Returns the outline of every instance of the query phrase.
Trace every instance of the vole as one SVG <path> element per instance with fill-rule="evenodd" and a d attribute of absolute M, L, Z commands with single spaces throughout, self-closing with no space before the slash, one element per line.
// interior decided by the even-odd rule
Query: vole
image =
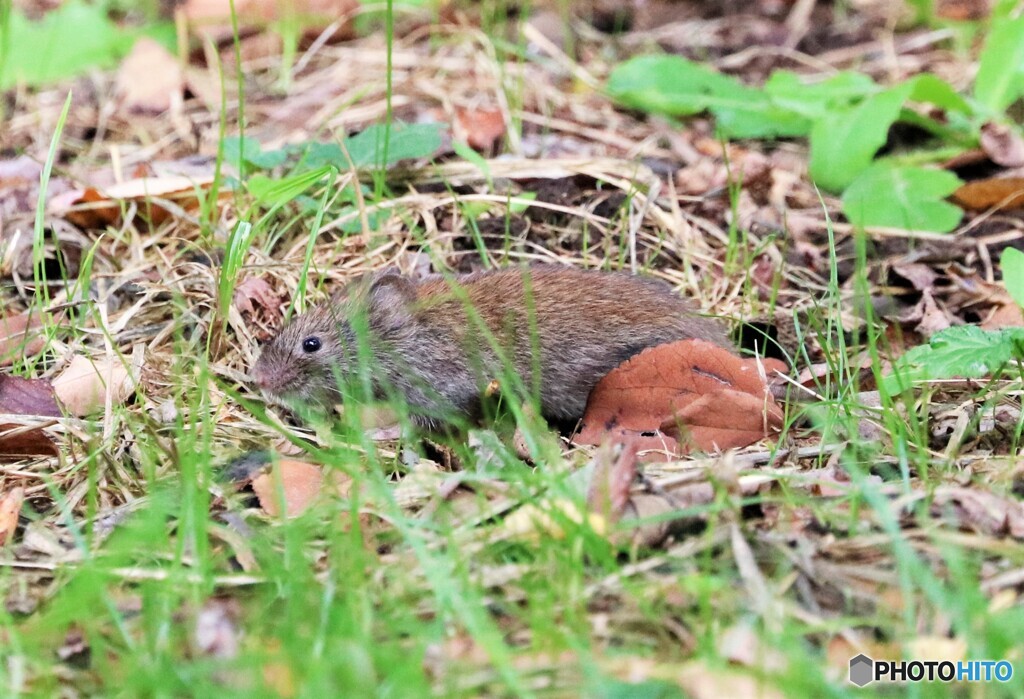
<path fill-rule="evenodd" d="M 661 281 L 625 273 L 585 271 L 542 264 L 445 278 L 439 276 L 416 281 L 386 271 L 354 283 L 331 301 L 296 317 L 265 345 L 252 371 L 255 382 L 270 399 L 329 407 L 341 401 L 340 385 L 360 380 L 358 353 L 360 337 L 371 358 L 370 381 L 377 398 L 385 398 L 389 386 L 407 401 L 411 418 L 419 427 L 438 429 L 455 419 L 480 418 L 481 397 L 492 380 L 508 376 L 502 369 L 509 366 L 528 391 L 538 383 L 541 415 L 564 424 L 582 417 L 591 388 L 609 371 L 647 347 L 695 337 L 733 348 L 720 322 L 696 314 L 694 306 Z"/>

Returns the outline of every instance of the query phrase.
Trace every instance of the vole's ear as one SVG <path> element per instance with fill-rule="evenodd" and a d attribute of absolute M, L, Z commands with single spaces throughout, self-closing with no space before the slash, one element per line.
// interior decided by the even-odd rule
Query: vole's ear
<path fill-rule="evenodd" d="M 413 305 L 416 300 L 416 291 L 414 283 L 391 270 L 386 270 L 373 276 L 369 291 L 369 315 L 371 324 L 381 331 L 394 331 L 410 323 L 413 316 Z"/>

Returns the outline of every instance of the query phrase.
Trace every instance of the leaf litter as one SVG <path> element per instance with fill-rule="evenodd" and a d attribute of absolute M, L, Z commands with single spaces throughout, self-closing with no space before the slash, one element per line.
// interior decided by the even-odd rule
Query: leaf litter
<path fill-rule="evenodd" d="M 276 221 L 247 253 L 224 334 L 217 294 L 225 247 L 243 212 L 224 182 L 211 203 L 221 101 L 229 124 L 237 123 L 238 84 L 219 80 L 211 59 L 234 65 L 224 3 L 185 3 L 185 15 L 221 42 L 174 61 L 144 42 L 121 68 L 13 97 L 13 115 L 0 140 L 0 228 L 31 233 L 41 169 L 68 86 L 75 90 L 47 201 L 54 241 L 70 240 L 57 221 L 85 239 L 99 273 L 79 295 L 100 311 L 36 320 L 34 261 L 4 264 L 6 358 L 13 374 L 2 378 L 4 464 L 0 527 L 14 560 L 46 568 L 49 578 L 12 566 L 12 575 L 43 590 L 64 585 L 74 523 L 102 521 L 124 528 L 121 510 L 151 487 L 136 439 L 155 438 L 158 474 L 178 474 L 183 462 L 171 439 L 174 424 L 212 416 L 207 457 L 223 463 L 246 449 L 319 444 L 324 437 L 270 415 L 273 429 L 233 399 L 252 399 L 244 380 L 255 347 L 299 289 L 320 299 L 357 274 L 416 259 L 429 272 L 541 260 L 597 267 L 616 260 L 659 277 L 725 318 L 759 322 L 758 349 L 786 361 L 741 359 L 718 347 L 634 369 L 659 374 L 672 395 L 653 407 L 652 391 L 611 375 L 573 447 L 553 436 L 559 457 L 546 459 L 522 432 L 516 446 L 489 441 L 484 473 L 449 472 L 440 458 L 405 459 L 394 438 L 372 446 L 381 462 L 396 465 L 386 481 L 401 518 L 380 493 L 358 488 L 364 542 L 381 578 L 429 587 L 401 535 L 402 519 L 417 521 L 427 547 L 450 546 L 435 525 L 451 516 L 472 573 L 491 582 L 489 600 L 524 600 L 523 578 L 547 573 L 539 558 L 511 567 L 493 547 L 521 536 L 539 550 L 548 539 L 595 534 L 621 553 L 613 572 L 587 561 L 583 574 L 597 663 L 608 676 L 638 682 L 667 681 L 695 695 L 784 695 L 779 661 L 739 617 L 800 624 L 807 644 L 829 659 L 836 682 L 852 649 L 904 650 L 886 639 L 915 637 L 929 647 L 960 643 L 934 606 L 935 620 L 907 630 L 892 609 L 928 600 L 902 600 L 886 516 L 895 513 L 905 545 L 940 578 L 950 571 L 935 549 L 958 541 L 976 556 L 980 587 L 993 603 L 1019 608 L 1015 558 L 1002 552 L 1022 537 L 1016 452 L 1019 380 L 935 378 L 914 348 L 925 347 L 956 377 L 981 361 L 989 372 L 1011 362 L 1019 312 L 1000 280 L 1000 253 L 1024 246 L 1019 209 L 1019 138 L 993 125 L 983 129 L 974 163 L 921 173 L 876 169 L 844 198 L 819 192 L 807 175 L 807 142 L 751 140 L 723 147 L 706 112 L 677 123 L 615 107 L 594 89 L 637 48 L 655 43 L 714 69 L 709 84 L 744 94 L 779 69 L 798 72 L 804 90 L 852 67 L 883 85 L 929 71 L 963 85 L 971 65 L 943 48 L 949 35 L 901 25 L 881 3 L 851 10 L 840 28 L 828 3 L 639 3 L 620 16 L 595 11 L 566 26 L 572 45 L 534 31 L 521 60 L 503 60 L 470 39 L 482 20 L 480 8 L 459 8 L 436 18 L 463 41 L 430 41 L 433 18 L 414 14 L 397 25 L 391 108 L 405 124 L 445 122 L 437 143 L 389 165 L 386 196 L 370 197 L 370 177 L 323 149 L 379 125 L 387 112 L 384 45 L 378 32 L 357 39 L 348 18 L 354 4 L 333 3 L 330 22 L 315 24 L 285 80 L 259 2 L 244 11 L 247 133 L 259 147 L 254 173 L 274 183 L 291 177 L 298 158 L 317 157 L 346 175 L 314 241 L 306 235 L 324 183 L 315 180 L 287 206 L 295 222 Z M 232 598 L 234 565 L 264 580 L 247 543 L 283 513 L 313 517 L 345 497 L 312 460 L 286 458 L 252 479 L 260 513 L 234 494 L 211 488 L 216 530 L 218 593 Z M 907 235 L 893 211 L 867 223 L 866 301 L 856 293 L 856 204 L 898 185 L 928 203 L 959 180 L 951 200 L 967 210 L 953 237 Z M 838 428 L 827 407 L 852 377 L 874 389 L 873 360 L 859 344 L 870 321 L 884 328 L 894 350 L 881 363 L 905 368 L 921 400 L 896 406 L 858 393 L 854 425 Z M 485 695 L 503 687 L 488 652 L 454 630 L 428 657 L 434 687 Z M 579 687 L 579 658 L 525 651 L 536 638 L 528 622 L 488 606 L 517 645 L 513 664 L 559 690 Z M 210 603 L 195 614 L 194 654 L 230 658 L 249 619 L 229 602 Z M 711 626 L 700 619 L 700 595 L 725 579 L 713 597 L 728 625 L 715 652 L 732 665 L 726 670 L 691 658 Z M 943 348 L 944 337 L 979 324 L 1007 333 L 991 357 L 971 357 Z M 889 430 L 911 421 L 928 426 L 930 461 L 898 462 Z M 766 378 L 789 367 L 823 405 L 780 402 L 769 394 Z M 519 493 L 509 467 L 575 480 L 566 490 Z M 89 649 L 80 631 L 68 628 L 59 671 L 74 676 Z M 290 667 L 273 659 L 262 666 L 268 684 L 296 691 Z M 50 387 L 88 382 L 80 398 L 62 399 L 79 418 L 66 418 Z M 113 575 L 119 590 L 152 573 L 147 550 L 136 568 Z M 899 133 L 888 127 L 872 134 L 868 149 L 899 149 Z M 105 461 L 95 484 L 78 464 L 99 445 Z M 439 612 L 430 594 L 403 593 L 425 619 Z M 313 540 L 308 564 L 321 575 L 329 564 L 324 541 Z M 201 356 L 218 382 L 195 401 Z M 128 380 L 116 369 L 137 348 L 146 360 Z M 730 242 L 739 230 L 755 255 L 731 260 Z M 835 366 L 838 338 L 854 344 L 847 366 Z M 821 307 L 835 255 L 835 306 Z M 481 153 L 479 162 L 453 156 L 456 140 Z M 644 464 L 641 445 L 662 451 L 667 460 Z M 54 291 L 73 292 L 60 281 L 60 262 L 47 277 Z M 879 438 L 850 443 L 868 420 Z M 161 162 L 191 169 L 186 176 L 157 171 Z M 879 512 L 859 499 L 865 491 L 881 499 Z M 1004 97 L 987 85 L 980 94 L 995 104 Z M 508 79 L 523 92 L 508 104 Z M 940 205 L 926 221 L 954 213 Z M 627 396 L 628 410 L 605 395 Z M 357 164 L 374 162 L 370 147 Z"/>

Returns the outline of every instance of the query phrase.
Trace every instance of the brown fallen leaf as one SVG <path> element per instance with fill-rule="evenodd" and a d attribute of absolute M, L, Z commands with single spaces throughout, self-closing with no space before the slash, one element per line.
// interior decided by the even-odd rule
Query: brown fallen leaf
<path fill-rule="evenodd" d="M 29 357 L 35 356 L 45 348 L 47 339 L 42 331 L 44 315 L 37 311 L 29 310 L 23 312 L 6 316 L 0 320 L 0 366 L 8 366 L 16 361 Z"/>
<path fill-rule="evenodd" d="M 50 200 L 50 211 L 63 217 L 82 228 L 94 229 L 119 224 L 124 204 L 137 204 L 140 215 L 155 225 L 172 217 L 172 212 L 153 199 L 164 199 L 185 210 L 198 204 L 197 191 L 208 187 L 215 180 L 212 174 L 207 176 L 187 177 L 179 176 L 147 177 L 130 180 L 107 187 L 101 191 L 95 188 L 73 191 Z"/>
<path fill-rule="evenodd" d="M 56 401 L 54 392 L 49 382 L 38 379 L 27 379 L 19 377 L 6 375 L 0 375 L 0 413 L 18 415 L 54 417 L 61 417 L 62 413 Z"/>
<path fill-rule="evenodd" d="M 59 401 L 69 413 L 78 417 L 86 417 L 102 410 L 105 405 L 107 391 L 110 391 L 112 405 L 119 405 L 125 402 L 134 389 L 134 381 L 123 359 L 116 357 L 105 357 L 95 360 L 78 354 L 61 373 L 52 380 L 53 391 Z"/>
<path fill-rule="evenodd" d="M 6 375 L 0 375 L 0 413 L 11 415 L 28 416 L 58 417 L 62 415 L 49 382 L 37 379 L 28 379 Z M 0 456 L 10 457 L 31 456 L 55 456 L 59 454 L 57 447 L 41 428 L 35 426 L 4 422 L 0 426 Z"/>
<path fill-rule="evenodd" d="M 1016 303 L 1011 301 L 994 307 L 993 312 L 984 319 L 980 324 L 981 328 L 987 330 L 996 330 L 1008 327 L 1019 327 L 1024 326 L 1024 314 L 1021 307 Z"/>
<path fill-rule="evenodd" d="M 1007 168 L 1014 168 L 1024 166 L 1024 141 L 1015 130 L 1006 125 L 993 122 L 988 122 L 982 126 L 980 134 L 980 144 L 982 148 L 992 161 Z"/>
<path fill-rule="evenodd" d="M 630 359 L 603 378 L 591 393 L 583 419 L 584 427 L 575 440 L 577 444 L 599 444 L 610 435 L 617 439 L 634 438 L 640 449 L 662 449 L 679 454 L 695 448 L 707 451 L 727 449 L 751 444 L 781 428 L 783 415 L 760 374 L 758 362 L 762 362 L 767 374 L 777 369 L 785 371 L 785 364 L 776 360 L 741 359 L 715 344 L 701 340 L 685 340 L 648 349 Z"/>
<path fill-rule="evenodd" d="M 143 37 L 137 40 L 131 51 L 121 64 L 116 77 L 115 91 L 119 98 L 120 109 L 127 113 L 140 112 L 161 113 L 169 110 L 176 96 L 180 101 L 184 83 L 180 65 L 177 59 L 158 42 L 147 37 Z"/>
<path fill-rule="evenodd" d="M 968 21 L 985 19 L 991 12 L 991 0 L 938 0 L 935 7 L 936 16 L 946 20 L 959 21 Z"/>
<path fill-rule="evenodd" d="M 16 529 L 21 508 L 24 498 L 24 488 L 20 487 L 16 487 L 5 494 L 0 500 L 0 546 L 5 545 L 13 535 Z"/>
<path fill-rule="evenodd" d="M 957 189 L 952 196 L 953 201 L 965 209 L 976 210 L 985 210 L 993 208 L 1006 209 L 1015 209 L 1024 206 L 1024 178 L 1016 177 L 1007 178 L 989 178 L 966 183 Z"/>
<path fill-rule="evenodd" d="M 276 318 L 280 314 L 281 302 L 266 279 L 262 277 L 249 277 L 236 286 L 233 296 L 233 304 L 239 312 L 253 314 L 257 306 L 263 308 Z"/>
<path fill-rule="evenodd" d="M 485 153 L 492 153 L 496 146 L 498 141 L 506 132 L 506 126 L 503 112 L 497 108 L 459 108 L 455 110 L 455 120 L 454 129 L 456 137 L 467 142 L 473 149 Z"/>

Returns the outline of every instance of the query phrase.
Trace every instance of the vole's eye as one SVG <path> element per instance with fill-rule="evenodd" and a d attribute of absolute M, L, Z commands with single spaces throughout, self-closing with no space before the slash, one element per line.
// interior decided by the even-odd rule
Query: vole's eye
<path fill-rule="evenodd" d="M 302 348 L 305 353 L 314 353 L 321 349 L 322 343 L 319 337 L 312 336 L 304 339 L 302 343 Z"/>

